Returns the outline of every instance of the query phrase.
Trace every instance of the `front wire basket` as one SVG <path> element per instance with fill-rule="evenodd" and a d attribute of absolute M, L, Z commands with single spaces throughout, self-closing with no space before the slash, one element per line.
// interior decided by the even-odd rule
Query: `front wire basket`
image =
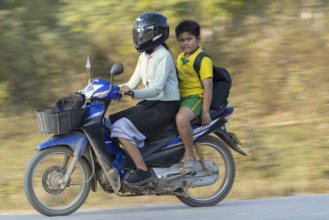
<path fill-rule="evenodd" d="M 38 123 L 40 130 L 41 133 L 46 134 L 50 134 L 55 135 L 64 134 L 69 132 L 73 129 L 77 128 L 80 124 L 81 118 L 85 111 L 84 109 L 76 109 L 59 112 L 53 113 L 51 113 L 52 108 L 47 108 L 45 109 L 39 109 L 35 110 L 35 112 Z"/>

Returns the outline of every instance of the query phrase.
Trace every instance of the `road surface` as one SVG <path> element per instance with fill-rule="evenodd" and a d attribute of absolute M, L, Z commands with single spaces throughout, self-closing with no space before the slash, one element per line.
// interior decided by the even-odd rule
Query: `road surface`
<path fill-rule="evenodd" d="M 201 220 L 221 220 L 286 220 L 325 220 L 329 219 L 329 194 L 319 194 L 315 195 L 296 196 L 276 198 L 264 199 L 246 200 L 224 201 L 217 205 L 212 207 L 192 208 L 180 203 L 167 205 L 160 205 L 154 206 L 145 204 L 145 205 L 138 207 L 118 208 L 87 211 L 80 210 L 68 216 L 50 218 L 42 215 L 38 214 L 0 215 L 0 220 L 39 220 L 43 219 L 54 220 L 136 220 Z"/>

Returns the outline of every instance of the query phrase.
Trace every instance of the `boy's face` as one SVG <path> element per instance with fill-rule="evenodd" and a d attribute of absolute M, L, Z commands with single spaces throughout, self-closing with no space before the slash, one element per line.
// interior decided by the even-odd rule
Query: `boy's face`
<path fill-rule="evenodd" d="M 194 53 L 199 47 L 199 45 L 200 39 L 198 38 L 194 35 L 188 32 L 183 32 L 178 36 L 177 40 L 180 47 L 183 52 L 185 52 L 185 55 L 188 56 Z"/>

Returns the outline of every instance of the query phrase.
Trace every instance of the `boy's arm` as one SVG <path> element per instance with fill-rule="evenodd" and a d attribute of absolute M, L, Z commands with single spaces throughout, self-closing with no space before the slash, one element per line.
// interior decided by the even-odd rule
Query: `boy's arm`
<path fill-rule="evenodd" d="M 210 77 L 202 80 L 203 90 L 203 100 L 202 107 L 201 120 L 203 125 L 206 125 L 210 123 L 211 121 L 209 110 L 210 108 L 212 97 L 213 80 L 212 77 Z"/>

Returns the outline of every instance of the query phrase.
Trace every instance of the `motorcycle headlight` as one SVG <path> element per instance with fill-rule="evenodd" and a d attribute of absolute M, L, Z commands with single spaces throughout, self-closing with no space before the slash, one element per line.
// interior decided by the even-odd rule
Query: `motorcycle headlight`
<path fill-rule="evenodd" d="M 92 97 L 101 98 L 105 97 L 109 92 L 109 90 L 104 91 L 98 92 L 93 94 Z"/>
<path fill-rule="evenodd" d="M 93 97 L 96 98 L 102 98 L 108 94 L 109 93 L 109 89 L 104 88 L 103 85 L 97 85 L 89 84 L 80 92 L 85 95 L 85 97 L 89 99 Z"/>
<path fill-rule="evenodd" d="M 95 90 L 94 86 L 91 84 L 88 85 L 80 92 L 85 95 L 86 98 L 91 98 L 91 97 Z"/>

